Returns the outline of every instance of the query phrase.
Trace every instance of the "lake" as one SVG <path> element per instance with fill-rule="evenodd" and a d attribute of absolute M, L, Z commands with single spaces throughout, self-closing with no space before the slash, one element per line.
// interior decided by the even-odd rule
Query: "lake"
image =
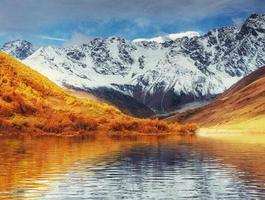
<path fill-rule="evenodd" d="M 180 137 L 176 136 L 162 137 L 153 137 L 149 136 L 134 138 L 78 138 L 55 138 L 51 137 L 15 139 L 9 138 L 1 138 L 0 143 L 0 199 L 41 199 L 48 200 L 103 199 L 213 199 L 265 199 L 265 135 L 251 134 L 203 134 L 199 136 Z"/>

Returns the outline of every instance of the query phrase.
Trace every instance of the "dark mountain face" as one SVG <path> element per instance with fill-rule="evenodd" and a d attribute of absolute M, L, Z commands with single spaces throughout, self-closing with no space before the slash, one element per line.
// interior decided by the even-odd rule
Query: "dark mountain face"
<path fill-rule="evenodd" d="M 58 48 L 48 47 L 37 50 L 33 55 L 22 61 L 59 84 L 67 84 L 78 89 L 94 91 L 103 98 L 112 102 L 121 102 L 126 100 L 118 95 L 114 95 L 110 97 L 110 92 L 129 96 L 138 102 L 159 113 L 168 112 L 173 110 L 187 103 L 207 99 L 217 95 L 228 89 L 231 85 L 265 64 L 265 15 L 260 15 L 252 14 L 241 27 L 225 27 L 218 29 L 211 30 L 207 34 L 197 37 L 185 37 L 161 43 L 144 41 L 138 42 L 132 42 L 121 38 L 115 37 L 109 38 L 105 40 L 101 39 L 95 39 L 86 44 L 75 46 L 68 48 Z M 131 105 L 124 103 L 127 107 L 126 109 L 130 110 Z"/>
<path fill-rule="evenodd" d="M 111 89 L 113 88 L 101 87 L 92 89 L 88 88 L 83 88 L 85 89 L 80 90 L 80 88 L 73 88 L 75 87 L 65 85 L 65 87 L 66 87 L 73 90 L 78 91 L 86 92 L 93 95 L 102 100 L 115 106 L 120 109 L 123 113 L 140 118 L 147 118 L 155 115 L 155 112 L 150 109 L 150 108 L 138 101 L 134 98 L 123 93 L 117 90 Z"/>

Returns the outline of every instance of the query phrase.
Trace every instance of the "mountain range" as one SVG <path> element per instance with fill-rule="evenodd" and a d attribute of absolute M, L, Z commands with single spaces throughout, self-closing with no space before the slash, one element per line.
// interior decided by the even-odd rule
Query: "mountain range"
<path fill-rule="evenodd" d="M 223 92 L 238 81 L 265 64 L 265 14 L 251 14 L 240 27 L 232 26 L 210 30 L 207 34 L 170 39 L 160 42 L 152 40 L 129 41 L 118 37 L 103 39 L 96 38 L 87 43 L 66 48 L 42 47 L 35 49 L 33 45 L 26 42 L 14 42 L 5 44 L 2 50 L 14 56 L 61 86 L 91 93 L 115 105 L 130 114 L 140 117 L 146 117 L 158 113 L 165 113 L 182 109 L 191 103 L 195 103 L 199 106 L 200 102 L 204 102 Z M 24 51 L 23 46 L 30 47 Z M 140 111 L 136 110 L 141 107 Z"/>
<path fill-rule="evenodd" d="M 115 134 L 164 134 L 175 133 L 173 134 L 193 133 L 196 129 L 196 125 L 178 125 L 180 124 L 156 120 L 134 118 L 126 115 L 116 108 L 105 103 L 89 98 L 82 99 L 77 97 L 61 88 L 44 76 L 33 70 L 5 53 L 0 52 L 0 135 L 9 136 L 45 135 L 70 136 L 82 136 L 92 134 L 99 134 L 104 133 L 104 135 Z"/>

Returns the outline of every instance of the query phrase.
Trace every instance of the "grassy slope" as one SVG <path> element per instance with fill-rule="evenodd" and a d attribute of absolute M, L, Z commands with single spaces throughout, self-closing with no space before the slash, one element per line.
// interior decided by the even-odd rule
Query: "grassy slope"
<path fill-rule="evenodd" d="M 226 92 L 218 97 L 215 101 L 210 104 L 199 109 L 192 110 L 188 112 L 182 113 L 169 118 L 169 121 L 194 122 L 196 121 L 200 126 L 209 128 L 221 128 L 244 129 L 250 129 L 256 131 L 265 131 L 265 67 L 262 67 L 237 83 L 233 86 Z"/>
<path fill-rule="evenodd" d="M 0 51 L 0 134 L 5 135 L 26 135 L 24 134 L 43 135 L 84 135 L 92 133 L 120 132 L 125 133 L 146 133 L 151 134 L 192 132 L 197 128 L 193 125 L 182 126 L 175 123 L 171 123 L 155 120 L 142 120 L 130 117 L 123 114 L 117 109 L 107 104 L 91 99 L 90 100 L 77 98 L 71 95 L 40 74 Z"/>

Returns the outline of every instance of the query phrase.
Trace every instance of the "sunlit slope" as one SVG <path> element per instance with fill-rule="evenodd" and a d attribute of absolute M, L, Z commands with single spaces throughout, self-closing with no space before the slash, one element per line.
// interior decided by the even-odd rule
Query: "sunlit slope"
<path fill-rule="evenodd" d="M 192 132 L 196 129 L 194 125 L 185 126 L 156 120 L 142 120 L 130 117 L 123 114 L 117 109 L 107 104 L 94 100 L 80 99 L 72 96 L 45 77 L 2 52 L 0 52 L 0 132 L 2 135 L 19 134 L 28 134 L 41 135 L 45 134 L 54 135 L 83 135 L 93 133 L 110 133 L 110 132 L 159 134 L 160 133 L 175 133 Z"/>
<path fill-rule="evenodd" d="M 202 108 L 188 111 L 169 118 L 170 121 L 195 122 L 195 121 L 203 127 L 220 127 L 225 128 L 248 129 L 261 131 L 265 131 L 265 67 L 262 67 L 234 85 L 228 90 L 223 94 L 218 97 L 215 101 L 208 105 Z"/>

